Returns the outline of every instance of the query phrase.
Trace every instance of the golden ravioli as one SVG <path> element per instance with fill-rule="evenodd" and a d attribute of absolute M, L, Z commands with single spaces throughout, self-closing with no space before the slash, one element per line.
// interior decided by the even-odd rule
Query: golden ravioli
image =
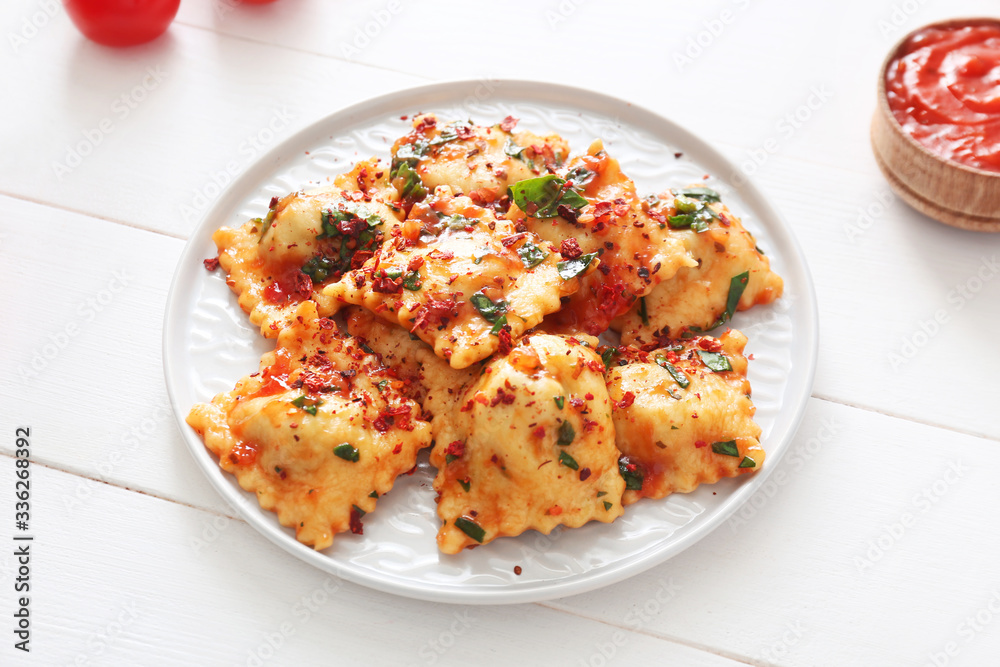
<path fill-rule="evenodd" d="M 584 331 L 595 336 L 606 330 L 613 318 L 626 312 L 638 298 L 647 294 L 662 282 L 670 279 L 683 267 L 695 266 L 695 262 L 679 240 L 664 226 L 649 217 L 631 179 L 622 172 L 618 161 L 610 157 L 599 142 L 595 142 L 586 155 L 574 158 L 559 172 L 560 180 L 551 180 L 546 187 L 561 186 L 559 194 L 548 198 L 552 203 L 539 205 L 544 199 L 531 191 L 543 190 L 537 183 L 517 184 L 512 188 L 514 201 L 507 216 L 560 249 L 564 258 L 585 261 L 592 256 L 599 260 L 597 270 L 581 278 L 581 287 L 563 306 L 561 310 L 546 321 L 546 329 L 568 333 Z"/>
<path fill-rule="evenodd" d="M 440 186 L 448 186 L 453 192 L 466 195 L 480 205 L 490 204 L 504 197 L 509 184 L 558 168 L 569 154 L 568 144 L 556 135 L 541 137 L 529 132 L 512 133 L 517 120 L 510 117 L 498 124 L 487 127 L 464 122 L 440 123 L 434 114 L 424 114 L 413 118 L 413 130 L 393 145 L 392 180 L 405 202 L 417 201 Z"/>
<path fill-rule="evenodd" d="M 731 211 L 718 201 L 718 194 L 708 188 L 691 188 L 678 191 L 676 197 L 671 191 L 653 199 L 649 214 L 671 224 L 686 224 L 671 231 L 697 261 L 697 266 L 680 269 L 672 279 L 658 285 L 638 304 L 613 325 L 621 331 L 623 344 L 653 343 L 659 335 L 678 338 L 688 328 L 707 330 L 727 320 L 732 314 L 727 300 L 742 289 L 734 303 L 735 310 L 746 310 L 757 304 L 768 304 L 780 297 L 783 289 L 783 279 L 770 269 L 770 261 L 759 250 L 753 237 Z M 682 207 L 690 209 L 687 213 L 677 208 L 678 198 Z M 684 197 L 683 192 L 694 193 Z"/>
<path fill-rule="evenodd" d="M 422 419 L 420 406 L 400 393 L 393 382 L 397 378 L 372 355 L 365 352 L 355 341 L 340 334 L 332 321 L 318 316 L 315 304 L 306 300 L 295 309 L 293 320 L 278 336 L 276 350 L 263 355 L 259 372 L 240 380 L 233 391 L 217 395 L 211 403 L 194 405 L 187 420 L 219 460 L 220 467 L 233 474 L 244 489 L 255 493 L 262 509 L 275 511 L 281 524 L 295 529 L 297 540 L 321 550 L 331 545 L 334 534 L 348 530 L 361 533 L 361 517 L 375 508 L 377 498 L 390 490 L 396 477 L 414 467 L 418 450 L 430 446 L 430 425 Z"/>
<path fill-rule="evenodd" d="M 522 334 L 560 307 L 560 298 L 577 289 L 578 280 L 561 278 L 558 268 L 560 254 L 529 232 L 518 232 L 512 222 L 494 217 L 493 210 L 475 205 L 467 196 L 452 197 L 446 188 L 439 188 L 435 196 L 413 204 L 408 217 L 364 264 L 324 290 L 325 297 L 367 308 L 391 323 L 398 324 L 431 345 L 435 353 L 456 368 L 464 368 L 493 354 L 504 345 L 508 346 Z"/>
<path fill-rule="evenodd" d="M 624 456 L 623 469 L 628 487 L 622 502 L 628 505 L 643 497 L 661 498 L 671 493 L 693 491 L 698 485 L 758 470 L 765 459 L 759 441 L 761 428 L 752 420 L 755 410 L 750 398 L 750 385 L 746 379 L 747 359 L 742 355 L 747 339 L 741 332 L 730 330 L 717 339 L 707 336 L 681 341 L 650 351 L 628 346 L 617 347 L 617 358 L 626 365 L 612 365 L 607 375 L 609 393 L 614 406 L 613 414 L 617 445 Z"/>
<path fill-rule="evenodd" d="M 603 376 L 604 364 L 592 349 L 597 339 L 535 334 L 521 340 L 506 356 L 495 357 L 466 389 L 459 406 L 443 426 L 431 455 L 431 463 L 439 470 L 433 485 L 439 494 L 438 515 L 444 522 L 436 538 L 441 552 L 452 554 L 503 536 L 514 536 L 532 528 L 547 534 L 558 525 L 577 527 L 591 520 L 610 522 L 622 514 L 621 495 L 625 485 L 619 471 L 610 401 Z"/>
<path fill-rule="evenodd" d="M 266 218 L 251 220 L 239 228 L 222 227 L 212 235 L 219 251 L 219 263 L 227 273 L 227 283 L 238 296 L 239 304 L 266 338 L 276 337 L 298 305 L 307 299 L 316 302 L 320 315 L 333 315 L 338 305 L 335 299 L 322 295 L 322 287 L 338 278 L 354 264 L 360 265 L 378 246 L 391 227 L 398 224 L 394 201 L 381 199 L 380 195 L 395 194 L 379 161 L 371 160 L 360 164 L 350 173 L 338 177 L 337 182 L 344 187 L 332 186 L 273 198 Z"/>

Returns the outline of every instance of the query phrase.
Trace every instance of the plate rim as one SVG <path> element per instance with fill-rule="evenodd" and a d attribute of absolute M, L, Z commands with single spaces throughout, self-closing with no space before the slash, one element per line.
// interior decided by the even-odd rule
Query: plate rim
<path fill-rule="evenodd" d="M 190 406 L 179 406 L 175 382 L 176 364 L 170 364 L 172 355 L 168 325 L 176 320 L 188 284 L 195 280 L 182 271 L 201 250 L 196 243 L 198 234 L 232 210 L 236 193 L 260 183 L 259 172 L 271 169 L 292 153 L 296 143 L 324 128 L 349 125 L 370 110 L 401 103 L 429 108 L 442 102 L 460 102 L 487 79 L 457 79 L 401 88 L 353 103 L 308 124 L 272 147 L 232 181 L 192 228 L 175 267 L 164 309 L 161 349 L 165 383 L 171 407 L 187 449 L 212 486 L 243 520 L 282 550 L 329 574 L 376 590 L 425 601 L 464 604 L 508 604 L 544 601 L 588 592 L 622 581 L 669 560 L 718 529 L 763 486 L 783 458 L 800 426 L 812 393 L 818 358 L 819 326 L 817 295 L 806 257 L 791 227 L 749 176 L 742 178 L 737 186 L 731 176 L 740 173 L 735 165 L 708 142 L 662 114 L 619 97 L 564 84 L 535 80 L 501 78 L 488 80 L 501 90 L 498 97 L 545 103 L 553 102 L 607 116 L 607 109 L 622 106 L 625 114 L 616 117 L 621 123 L 648 131 L 649 123 L 640 125 L 627 119 L 643 117 L 661 131 L 666 129 L 672 138 L 697 147 L 699 154 L 723 168 L 713 175 L 740 194 L 775 241 L 785 243 L 792 252 L 783 256 L 787 269 L 785 277 L 794 273 L 796 288 L 801 292 L 803 313 L 794 321 L 804 329 L 794 331 L 804 346 L 806 368 L 791 376 L 795 380 L 784 387 L 785 402 L 777 414 L 791 414 L 780 431 L 772 430 L 768 440 L 783 444 L 760 471 L 744 482 L 718 507 L 682 536 L 657 549 L 648 549 L 612 566 L 568 575 L 554 581 L 540 581 L 518 587 L 472 584 L 462 588 L 451 586 L 437 587 L 386 573 L 381 576 L 339 565 L 333 558 L 296 541 L 280 525 L 267 522 L 264 509 L 250 504 L 240 488 L 225 481 L 224 472 L 184 418 Z"/>

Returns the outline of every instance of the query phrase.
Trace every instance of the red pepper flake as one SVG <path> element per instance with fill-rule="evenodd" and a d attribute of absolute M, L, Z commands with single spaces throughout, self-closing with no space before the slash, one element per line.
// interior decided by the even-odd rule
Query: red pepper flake
<path fill-rule="evenodd" d="M 578 221 L 578 216 L 577 211 L 563 204 L 559 204 L 557 207 L 557 212 L 559 216 L 571 223 L 576 224 Z"/>
<path fill-rule="evenodd" d="M 455 127 L 455 131 L 458 138 L 463 140 L 472 138 L 474 135 L 473 129 L 467 125 L 459 125 Z"/>
<path fill-rule="evenodd" d="M 425 262 L 425 258 L 421 255 L 414 255 L 409 261 L 407 267 L 408 271 L 415 271 L 419 269 Z"/>
<path fill-rule="evenodd" d="M 697 440 L 695 443 L 695 447 L 698 448 L 702 448 L 707 446 L 707 442 L 703 440 Z"/>
<path fill-rule="evenodd" d="M 692 417 L 693 419 L 697 419 L 698 417 L 697 413 L 692 413 Z"/>
<path fill-rule="evenodd" d="M 499 463 L 499 460 L 497 455 L 495 454 L 493 454 L 490 459 L 492 463 L 497 464 Z"/>
<path fill-rule="evenodd" d="M 381 433 L 387 432 L 392 426 L 394 422 L 393 416 L 384 414 L 380 414 L 372 423 L 374 428 Z"/>
<path fill-rule="evenodd" d="M 297 296 L 304 300 L 311 297 L 313 289 L 313 284 L 311 279 L 304 272 L 298 271 L 292 276 L 292 284 L 290 292 L 293 296 Z"/>
<path fill-rule="evenodd" d="M 512 116 L 508 116 L 499 124 L 502 131 L 508 132 L 512 132 L 515 127 L 520 120 Z"/>
<path fill-rule="evenodd" d="M 401 293 L 403 289 L 402 281 L 402 277 L 394 279 L 388 277 L 384 270 L 374 271 L 372 278 L 372 284 L 371 288 L 374 292 L 386 294 L 390 294 Z"/>
<path fill-rule="evenodd" d="M 748 360 L 753 361 L 754 359 L 754 354 L 751 353 L 747 358 Z"/>
<path fill-rule="evenodd" d="M 417 313 L 414 319 L 414 325 L 410 331 L 413 332 L 420 328 L 427 328 L 443 324 L 451 318 L 458 316 L 457 303 L 449 299 L 441 300 L 429 299 L 421 308 Z"/>
<path fill-rule="evenodd" d="M 722 350 L 722 344 L 718 339 L 706 337 L 702 337 L 698 342 L 698 346 L 702 349 L 707 351 L 718 352 Z"/>
<path fill-rule="evenodd" d="M 401 453 L 402 449 L 402 443 L 398 443 L 394 448 L 392 451 L 393 454 L 397 454 Z"/>
<path fill-rule="evenodd" d="M 594 396 L 592 393 L 588 392 L 589 393 L 585 394 L 584 398 L 589 401 L 590 400 L 594 400 Z"/>
<path fill-rule="evenodd" d="M 415 127 L 415 130 L 422 133 L 426 130 L 432 128 L 436 126 L 437 121 L 436 117 L 428 115 L 423 117 L 420 121 Z"/>
<path fill-rule="evenodd" d="M 591 470 L 586 467 L 579 470 L 579 477 L 580 481 L 584 481 L 588 479 L 591 475 Z"/>
<path fill-rule="evenodd" d="M 511 329 L 510 325 L 504 324 L 498 333 L 499 345 L 499 353 L 504 356 L 508 355 L 513 350 L 513 345 Z"/>
<path fill-rule="evenodd" d="M 545 429 L 542 425 L 533 430 L 532 435 L 539 439 L 544 438 L 545 433 Z"/>
<path fill-rule="evenodd" d="M 521 233 L 519 233 L 507 236 L 501 239 L 502 246 L 509 248 L 510 247 L 519 240 L 527 235 L 526 231 Z"/>
<path fill-rule="evenodd" d="M 465 449 L 465 443 L 457 440 L 451 443 L 446 447 L 445 451 L 446 455 L 450 455 L 456 458 L 460 458 L 464 455 Z"/>
<path fill-rule="evenodd" d="M 571 237 L 563 240 L 560 246 L 560 253 L 564 259 L 575 259 L 579 257 L 583 254 L 582 250 L 577 239 Z"/>
<path fill-rule="evenodd" d="M 356 508 L 352 507 L 349 520 L 349 526 L 352 533 L 360 535 L 363 534 L 363 525 L 361 521 L 361 514 Z"/>
<path fill-rule="evenodd" d="M 408 115 L 402 115 L 401 117 L 400 115 L 400 120 L 405 121 L 408 119 Z"/>
<path fill-rule="evenodd" d="M 571 398 L 569 402 L 572 407 L 578 411 L 584 410 L 585 406 L 585 400 L 575 397 Z"/>
<path fill-rule="evenodd" d="M 622 398 L 623 399 L 616 404 L 619 409 L 624 409 L 630 407 L 634 402 L 636 397 L 634 393 L 630 391 L 626 391 Z"/>
<path fill-rule="evenodd" d="M 368 173 L 367 168 L 363 168 L 359 172 L 356 181 L 358 185 L 361 190 L 367 192 L 368 188 L 367 183 L 365 182 L 368 177 Z"/>
<path fill-rule="evenodd" d="M 521 575 L 522 573 L 522 567 L 518 565 L 516 566 L 515 566 L 513 572 L 514 570 L 515 575 Z"/>
<path fill-rule="evenodd" d="M 219 261 L 218 257 L 214 257 L 203 260 L 203 265 L 208 271 L 212 271 L 216 270 L 219 266 Z"/>
<path fill-rule="evenodd" d="M 583 423 L 584 430 L 587 432 L 593 431 L 599 427 L 599 423 L 595 420 L 591 420 L 584 418 Z"/>
<path fill-rule="evenodd" d="M 494 407 L 499 404 L 509 405 L 513 403 L 516 398 L 515 394 L 505 392 L 502 388 L 498 388 L 496 396 L 490 401 L 489 407 Z"/>
<path fill-rule="evenodd" d="M 447 250 L 443 250 L 436 248 L 426 255 L 431 259 L 435 259 L 445 261 L 454 258 L 454 252 Z"/>
<path fill-rule="evenodd" d="M 318 319 L 317 323 L 320 329 L 329 330 L 336 329 L 336 325 L 334 321 L 329 318 L 324 317 Z"/>
<path fill-rule="evenodd" d="M 611 202 L 603 201 L 597 203 L 594 208 L 593 214 L 595 218 L 600 218 L 605 216 L 612 212 L 614 206 Z"/>
<path fill-rule="evenodd" d="M 625 199 L 621 198 L 616 198 L 613 203 L 614 203 L 614 214 L 618 217 L 624 217 L 629 211 L 629 207 Z"/>

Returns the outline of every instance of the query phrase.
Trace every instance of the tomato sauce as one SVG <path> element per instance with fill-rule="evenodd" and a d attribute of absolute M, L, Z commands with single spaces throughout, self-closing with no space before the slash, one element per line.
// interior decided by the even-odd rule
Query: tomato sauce
<path fill-rule="evenodd" d="M 885 86 L 889 107 L 904 131 L 933 152 L 949 160 L 984 170 L 1000 171 L 1000 21 L 945 27 L 929 27 L 914 34 L 903 44 L 887 68 Z"/>

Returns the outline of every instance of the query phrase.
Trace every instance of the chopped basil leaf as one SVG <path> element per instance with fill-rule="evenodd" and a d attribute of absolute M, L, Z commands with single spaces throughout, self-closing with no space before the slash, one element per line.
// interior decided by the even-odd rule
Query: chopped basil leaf
<path fill-rule="evenodd" d="M 709 202 L 719 202 L 721 199 L 719 193 L 713 189 L 699 186 L 681 189 L 680 194 L 686 197 L 700 199 Z"/>
<path fill-rule="evenodd" d="M 492 324 L 496 322 L 506 311 L 507 307 L 507 303 L 502 300 L 495 302 L 481 292 L 477 292 L 470 297 L 470 301 L 483 318 Z"/>
<path fill-rule="evenodd" d="M 403 274 L 403 270 L 397 267 L 390 267 L 390 268 L 382 270 L 384 275 L 388 278 L 394 280 L 401 278 Z"/>
<path fill-rule="evenodd" d="M 645 297 L 641 297 L 640 300 L 639 313 L 643 326 L 648 326 L 649 322 L 646 302 Z"/>
<path fill-rule="evenodd" d="M 360 518 L 364 516 L 367 512 L 362 509 L 356 505 L 352 503 L 352 507 L 354 511 L 358 514 L 358 518 Z"/>
<path fill-rule="evenodd" d="M 459 484 L 463 489 L 463 490 L 467 492 L 469 491 L 471 486 L 471 482 L 469 480 L 461 479 L 457 480 Z"/>
<path fill-rule="evenodd" d="M 396 172 L 395 179 L 403 179 L 402 184 L 396 188 L 402 198 L 420 199 L 427 195 L 427 191 L 424 187 L 417 171 L 410 166 L 407 162 L 401 162 Z"/>
<path fill-rule="evenodd" d="M 335 259 L 320 254 L 312 257 L 302 266 L 301 271 L 309 277 L 313 284 L 319 284 L 325 281 L 334 273 L 338 271 L 338 264 Z"/>
<path fill-rule="evenodd" d="M 490 334 L 495 336 L 499 336 L 499 333 L 502 329 L 507 323 L 506 315 L 501 315 L 496 321 L 491 329 Z"/>
<path fill-rule="evenodd" d="M 302 395 L 291 401 L 294 406 L 299 408 L 311 415 L 315 416 L 317 414 L 318 408 L 324 402 L 319 399 L 311 399 L 306 395 Z"/>
<path fill-rule="evenodd" d="M 321 211 L 321 233 L 317 235 L 316 239 L 343 237 L 342 225 L 357 220 L 362 220 L 367 224 L 368 230 L 363 229 L 356 232 L 359 242 L 363 240 L 362 235 L 366 232 L 382 224 L 382 219 L 363 205 L 351 202 L 342 202 L 335 208 L 328 208 Z"/>
<path fill-rule="evenodd" d="M 255 221 L 259 220 L 262 224 L 262 228 L 259 236 L 258 243 L 262 241 L 264 236 L 272 225 L 276 214 L 276 208 L 278 200 L 277 197 L 273 197 L 270 203 L 268 212 L 263 220 L 255 219 Z"/>
<path fill-rule="evenodd" d="M 671 387 L 667 389 L 667 393 L 675 400 L 681 400 L 684 396 Z"/>
<path fill-rule="evenodd" d="M 668 222 L 671 228 L 677 229 L 690 227 L 694 221 L 695 217 L 694 214 L 680 214 L 668 217 Z"/>
<path fill-rule="evenodd" d="M 579 470 L 579 465 L 576 460 L 565 451 L 560 451 L 559 458 L 559 463 L 573 470 Z"/>
<path fill-rule="evenodd" d="M 683 195 L 682 195 L 675 198 L 673 204 L 676 210 L 682 213 L 693 213 L 698 210 L 701 205 L 699 202 L 694 199 L 689 198 Z"/>
<path fill-rule="evenodd" d="M 563 421 L 559 428 L 558 432 L 557 445 L 562 446 L 566 446 L 572 443 L 575 437 L 575 430 L 569 421 Z"/>
<path fill-rule="evenodd" d="M 375 490 L 373 490 L 369 495 L 368 493 L 368 497 L 376 499 L 380 498 L 379 497 L 379 493 Z"/>
<path fill-rule="evenodd" d="M 545 260 L 548 255 L 546 251 L 529 241 L 523 244 L 517 251 L 522 262 L 526 268 L 533 268 Z"/>
<path fill-rule="evenodd" d="M 469 537 L 477 542 L 482 543 L 485 536 L 485 530 L 474 521 L 463 516 L 454 521 L 454 525 Z"/>
<path fill-rule="evenodd" d="M 596 495 L 597 498 L 600 498 L 607 495 L 607 492 L 605 491 L 598 491 Z"/>
<path fill-rule="evenodd" d="M 565 397 L 561 395 L 559 396 L 554 397 L 554 401 L 557 406 L 560 410 L 564 408 L 565 401 Z"/>
<path fill-rule="evenodd" d="M 513 158 L 524 160 L 523 154 L 525 150 L 525 147 L 521 147 L 514 143 L 512 139 L 508 138 L 505 143 L 503 150 L 506 155 Z"/>
<path fill-rule="evenodd" d="M 611 502 L 607 501 L 603 501 L 603 506 L 606 511 L 611 509 L 613 505 Z"/>
<path fill-rule="evenodd" d="M 626 484 L 625 487 L 628 490 L 641 490 L 643 483 L 643 476 L 638 467 L 632 471 L 628 471 L 627 466 L 631 464 L 624 457 L 619 460 L 619 471 Z"/>
<path fill-rule="evenodd" d="M 389 379 L 384 379 L 379 381 L 376 386 L 379 393 L 382 393 L 389 384 Z"/>
<path fill-rule="evenodd" d="M 726 308 L 724 312 L 719 317 L 709 328 L 710 329 L 720 326 L 732 318 L 741 297 L 747 285 L 749 278 L 749 271 L 746 271 L 731 278 Z"/>
<path fill-rule="evenodd" d="M 493 250 L 489 247 L 482 248 L 476 248 L 473 252 L 473 259 L 475 264 L 479 264 L 485 256 L 493 254 Z"/>
<path fill-rule="evenodd" d="M 347 461 L 356 462 L 359 460 L 359 450 L 350 444 L 345 442 L 335 447 L 333 453 L 338 457 Z"/>
<path fill-rule="evenodd" d="M 741 468 L 753 468 L 757 466 L 755 460 L 745 455 L 738 467 Z"/>
<path fill-rule="evenodd" d="M 694 232 L 699 233 L 705 232 L 710 228 L 707 222 L 701 219 L 695 219 L 691 224 L 691 228 Z"/>
<path fill-rule="evenodd" d="M 409 272 L 404 275 L 402 284 L 405 289 L 412 291 L 417 291 L 421 289 L 422 283 L 419 272 L 415 270 Z"/>
<path fill-rule="evenodd" d="M 557 263 L 557 269 L 560 276 L 563 280 L 569 280 L 581 274 L 586 270 L 597 255 L 597 252 L 585 254 L 575 259 L 561 261 Z"/>
<path fill-rule="evenodd" d="M 605 370 L 609 369 L 611 365 L 612 359 L 615 353 L 615 348 L 610 347 L 603 352 L 602 351 L 601 358 L 605 366 Z"/>
<path fill-rule="evenodd" d="M 690 382 L 685 373 L 677 368 L 662 356 L 658 355 L 655 360 L 657 364 L 666 370 L 681 388 L 686 388 L 689 386 Z"/>
<path fill-rule="evenodd" d="M 478 222 L 478 220 L 468 218 L 459 214 L 447 216 L 441 217 L 441 221 L 448 229 L 457 231 L 459 230 L 463 230 L 467 227 L 472 226 Z"/>
<path fill-rule="evenodd" d="M 737 445 L 734 439 L 729 441 L 719 442 L 712 443 L 711 447 L 713 452 L 722 455 L 735 457 L 739 456 Z"/>
<path fill-rule="evenodd" d="M 581 166 L 570 170 L 566 175 L 566 180 L 573 189 L 581 189 L 594 178 L 596 173 L 586 167 Z"/>
<path fill-rule="evenodd" d="M 732 367 L 728 358 L 720 353 L 698 350 L 698 353 L 704 363 L 714 372 L 732 371 Z"/>
<path fill-rule="evenodd" d="M 521 210 L 534 218 L 552 218 L 558 216 L 558 206 L 566 206 L 571 209 L 578 210 L 588 204 L 587 200 L 569 186 L 565 180 L 553 174 L 548 174 L 536 178 L 526 179 L 511 185 L 508 189 L 508 194 Z"/>

